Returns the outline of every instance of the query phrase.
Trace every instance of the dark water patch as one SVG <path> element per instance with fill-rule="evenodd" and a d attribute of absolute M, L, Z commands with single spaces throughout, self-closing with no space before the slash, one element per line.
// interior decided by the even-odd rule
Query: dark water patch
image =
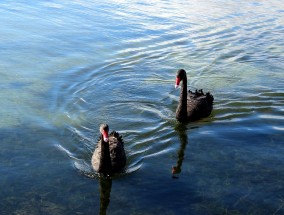
<path fill-rule="evenodd" d="M 82 181 L 81 185 L 76 182 L 76 186 L 68 177 L 81 178 L 71 169 L 63 167 L 69 163 L 55 147 L 54 139 L 57 133 L 43 129 L 35 125 L 33 126 L 26 125 L 25 128 L 21 127 L 5 129 L 1 129 L 1 134 L 5 134 L 5 137 L 1 138 L 1 143 L 2 147 L 1 154 L 1 178 L 0 182 L 2 187 L 0 196 L 1 202 L 1 212 L 9 214 L 13 213 L 18 214 L 61 214 L 67 211 L 82 209 L 78 204 L 74 204 L 74 196 L 76 192 L 74 188 L 79 186 L 84 187 L 87 183 Z M 85 194 L 83 198 L 89 196 L 91 200 L 95 197 L 94 193 Z M 67 183 L 71 186 L 66 187 L 62 185 Z M 58 140 L 62 139 L 57 136 Z"/>

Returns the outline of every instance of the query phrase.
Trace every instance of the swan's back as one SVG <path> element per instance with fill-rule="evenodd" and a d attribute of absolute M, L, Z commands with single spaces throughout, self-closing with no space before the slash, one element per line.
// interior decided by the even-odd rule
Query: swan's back
<path fill-rule="evenodd" d="M 203 117 L 206 117 L 210 115 L 213 107 L 213 102 L 214 98 L 213 97 L 209 92 L 205 94 L 204 94 L 202 90 L 197 91 L 193 92 L 189 90 L 188 92 L 187 101 L 187 117 L 190 121 L 194 121 L 199 119 Z"/>
<path fill-rule="evenodd" d="M 114 172 L 118 172 L 122 170 L 126 164 L 126 157 L 124 148 L 124 144 L 122 138 L 119 134 L 119 133 L 114 131 L 110 133 L 109 138 L 109 148 L 111 161 L 112 167 L 112 171 Z"/>
<path fill-rule="evenodd" d="M 116 173 L 121 171 L 124 167 L 126 164 L 126 156 L 124 148 L 124 144 L 122 138 L 119 134 L 119 133 L 114 131 L 110 133 L 109 138 L 109 142 L 106 144 L 109 144 L 109 153 L 111 161 L 111 169 L 112 173 Z M 92 158 L 92 165 L 95 171 L 99 171 L 101 159 L 100 158 L 102 154 L 101 151 L 101 146 L 100 142 L 101 140 L 100 139 L 94 152 Z"/>

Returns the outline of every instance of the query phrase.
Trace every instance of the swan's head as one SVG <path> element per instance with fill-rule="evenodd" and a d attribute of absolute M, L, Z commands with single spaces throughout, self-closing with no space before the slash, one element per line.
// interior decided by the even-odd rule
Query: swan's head
<path fill-rule="evenodd" d="M 106 124 L 101 124 L 100 127 L 100 132 L 103 136 L 103 138 L 104 142 L 108 142 L 108 140 L 109 126 Z"/>
<path fill-rule="evenodd" d="M 177 71 L 176 79 L 175 88 L 178 88 L 179 85 L 181 80 L 184 80 L 182 79 L 186 78 L 186 71 L 183 69 L 181 69 Z"/>

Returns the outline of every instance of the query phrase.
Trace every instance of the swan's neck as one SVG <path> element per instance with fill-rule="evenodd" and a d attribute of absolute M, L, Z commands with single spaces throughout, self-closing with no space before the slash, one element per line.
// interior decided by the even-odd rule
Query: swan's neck
<path fill-rule="evenodd" d="M 186 75 L 182 81 L 181 86 L 181 87 L 179 103 L 176 114 L 176 118 L 180 121 L 186 121 L 187 119 L 187 78 Z"/>
<path fill-rule="evenodd" d="M 111 172 L 111 161 L 109 149 L 109 143 L 104 141 L 103 136 L 101 136 L 100 145 L 101 143 L 101 150 L 100 163 L 98 172 L 101 173 L 106 174 L 110 174 Z"/>

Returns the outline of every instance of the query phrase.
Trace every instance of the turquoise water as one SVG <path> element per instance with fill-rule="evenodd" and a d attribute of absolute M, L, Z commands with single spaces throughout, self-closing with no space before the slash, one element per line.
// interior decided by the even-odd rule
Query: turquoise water
<path fill-rule="evenodd" d="M 0 3 L 0 87 L 0 145 L 0 212 L 4 214 L 179 214 L 284 214 L 284 116 L 284 4 L 277 0 L 265 1 L 224 1 L 220 0 L 192 1 L 94 1 L 11 1 L 5 0 Z M 128 160 L 125 171 L 111 180 L 97 177 L 90 164 L 92 153 L 97 143 L 99 125 L 103 122 L 109 123 L 110 129 L 118 130 L 123 136 Z M 212 93 L 215 97 L 212 115 L 199 121 L 182 125 L 175 121 L 175 110 L 179 96 L 179 90 L 174 90 L 175 74 L 179 68 L 187 69 L 189 89 L 201 88 Z M 173 176 L 171 172 L 173 165 L 179 172 Z"/>

